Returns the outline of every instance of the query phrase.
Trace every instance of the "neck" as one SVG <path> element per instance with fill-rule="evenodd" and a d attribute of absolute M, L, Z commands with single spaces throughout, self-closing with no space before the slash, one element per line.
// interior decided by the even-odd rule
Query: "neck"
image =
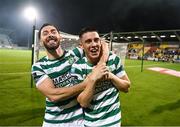
<path fill-rule="evenodd" d="M 56 50 L 46 50 L 47 52 L 48 59 L 52 59 L 51 60 L 58 58 L 62 56 L 64 52 L 64 49 L 63 51 L 60 45 Z"/>

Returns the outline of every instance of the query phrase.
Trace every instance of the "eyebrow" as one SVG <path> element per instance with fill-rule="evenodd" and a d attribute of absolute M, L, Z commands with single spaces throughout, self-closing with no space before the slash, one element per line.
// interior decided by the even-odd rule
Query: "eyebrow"
<path fill-rule="evenodd" d="M 50 30 L 51 32 L 58 31 L 56 29 L 52 29 Z M 42 33 L 44 33 L 48 32 L 48 30 L 42 30 Z"/>
<path fill-rule="evenodd" d="M 51 31 L 58 31 L 55 29 L 51 29 Z"/>
<path fill-rule="evenodd" d="M 92 40 L 96 41 L 101 39 L 97 37 L 93 39 L 88 39 L 83 42 L 91 42 Z"/>

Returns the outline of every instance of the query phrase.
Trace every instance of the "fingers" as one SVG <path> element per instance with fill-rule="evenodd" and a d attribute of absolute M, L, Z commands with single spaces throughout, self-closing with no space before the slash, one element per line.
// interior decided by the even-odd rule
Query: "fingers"
<path fill-rule="evenodd" d="M 106 76 L 106 78 L 109 72 L 108 67 L 106 66 L 102 66 L 98 69 L 100 70 L 96 70 L 99 71 L 99 75 L 101 75 L 101 77 Z"/>
<path fill-rule="evenodd" d="M 105 63 L 103 64 L 96 65 L 96 67 L 94 67 L 92 71 L 93 71 L 92 74 L 93 72 L 93 77 L 97 80 L 99 80 L 103 78 L 103 76 L 107 75 L 109 71 L 107 66 L 105 66 Z"/>
<path fill-rule="evenodd" d="M 105 41 L 105 38 L 101 38 L 100 40 L 102 43 L 103 45 L 103 43 L 107 44 L 108 43 L 106 39 Z"/>
<path fill-rule="evenodd" d="M 97 65 L 94 69 L 97 71 L 100 71 L 102 73 L 108 72 L 108 68 L 105 64 L 104 62 L 103 64 L 101 64 Z"/>

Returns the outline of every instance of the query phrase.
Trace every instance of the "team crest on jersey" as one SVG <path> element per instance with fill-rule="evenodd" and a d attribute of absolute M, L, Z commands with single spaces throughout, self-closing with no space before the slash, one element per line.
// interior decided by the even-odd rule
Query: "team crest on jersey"
<path fill-rule="evenodd" d="M 69 64 L 73 64 L 75 61 L 76 60 L 72 57 L 68 57 L 70 58 L 68 60 Z"/>

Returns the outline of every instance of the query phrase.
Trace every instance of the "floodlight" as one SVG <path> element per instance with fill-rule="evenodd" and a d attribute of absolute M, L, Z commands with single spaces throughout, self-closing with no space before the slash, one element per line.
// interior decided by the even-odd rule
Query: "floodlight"
<path fill-rule="evenodd" d="M 170 35 L 171 39 L 172 38 L 176 37 L 176 35 Z"/>
<path fill-rule="evenodd" d="M 163 38 L 167 37 L 164 35 L 159 36 L 162 38 Z"/>
<path fill-rule="evenodd" d="M 32 7 L 29 7 L 25 9 L 24 12 L 25 17 L 31 21 L 35 20 L 37 17 L 37 13 L 36 9 Z"/>
<path fill-rule="evenodd" d="M 133 37 L 136 38 L 140 38 L 137 36 Z"/>
<path fill-rule="evenodd" d="M 151 36 L 151 38 L 156 38 L 156 36 Z"/>

